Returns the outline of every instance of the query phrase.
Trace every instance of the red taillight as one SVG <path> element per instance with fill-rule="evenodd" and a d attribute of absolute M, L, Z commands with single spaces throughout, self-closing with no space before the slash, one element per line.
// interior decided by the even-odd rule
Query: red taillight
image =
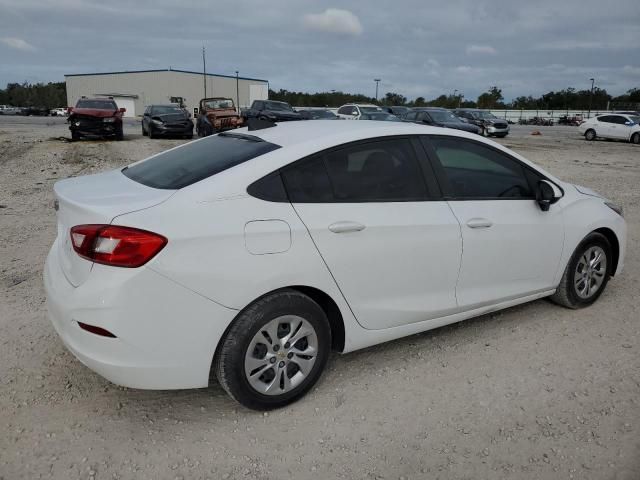
<path fill-rule="evenodd" d="M 72 245 L 75 251 L 82 257 L 97 263 L 114 266 L 133 268 L 142 266 L 154 257 L 167 243 L 167 238 L 151 232 L 128 227 L 98 224 L 100 225 L 81 225 L 71 228 L 70 232 Z"/>

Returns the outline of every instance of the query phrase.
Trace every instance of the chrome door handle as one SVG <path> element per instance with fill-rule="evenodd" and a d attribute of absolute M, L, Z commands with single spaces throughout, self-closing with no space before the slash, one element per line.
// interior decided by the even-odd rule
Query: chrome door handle
<path fill-rule="evenodd" d="M 490 220 L 483 218 L 473 218 L 467 221 L 467 226 L 474 229 L 479 228 L 488 228 L 492 226 L 492 222 Z"/>
<path fill-rule="evenodd" d="M 341 233 L 361 231 L 365 229 L 365 225 L 356 222 L 348 221 L 340 221 L 332 224 L 327 228 L 334 233 Z"/>

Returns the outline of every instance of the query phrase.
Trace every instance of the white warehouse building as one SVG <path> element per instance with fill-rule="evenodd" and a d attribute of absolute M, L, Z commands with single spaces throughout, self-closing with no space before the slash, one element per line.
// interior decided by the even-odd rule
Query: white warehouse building
<path fill-rule="evenodd" d="M 141 116 L 146 106 L 153 104 L 182 103 L 193 114 L 198 107 L 199 101 L 205 96 L 205 81 L 206 80 L 206 97 L 224 97 L 231 98 L 242 108 L 248 107 L 256 99 L 260 100 L 268 98 L 268 80 L 213 74 L 180 70 L 170 69 L 160 70 L 147 70 L 65 75 L 68 106 L 75 106 L 77 100 L 83 96 L 90 97 L 112 97 L 120 108 L 126 108 L 125 116 L 130 117 Z"/>

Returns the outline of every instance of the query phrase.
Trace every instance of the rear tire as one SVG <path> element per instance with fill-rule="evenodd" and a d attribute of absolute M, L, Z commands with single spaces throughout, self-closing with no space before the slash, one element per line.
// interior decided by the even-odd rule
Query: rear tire
<path fill-rule="evenodd" d="M 158 137 L 153 133 L 153 128 L 150 124 L 148 131 L 148 135 L 149 139 L 153 139 Z"/>
<path fill-rule="evenodd" d="M 241 312 L 231 325 L 218 347 L 212 369 L 221 385 L 230 396 L 247 408 L 258 410 L 268 410 L 285 406 L 302 397 L 319 379 L 328 359 L 331 343 L 331 331 L 326 315 L 320 306 L 310 298 L 296 290 L 281 290 L 261 298 Z"/>
<path fill-rule="evenodd" d="M 596 139 L 596 134 L 595 130 L 591 129 L 590 129 L 586 131 L 584 135 L 586 140 L 588 141 L 592 141 Z"/>
<path fill-rule="evenodd" d="M 148 134 L 145 129 L 143 124 L 142 127 L 142 136 L 148 136 Z"/>
<path fill-rule="evenodd" d="M 634 144 L 640 144 L 640 132 L 635 132 L 631 137 L 630 142 Z"/>
<path fill-rule="evenodd" d="M 590 234 L 578 245 L 566 267 L 559 285 L 556 291 L 550 298 L 553 302 L 571 309 L 576 309 L 588 306 L 595 302 L 603 292 L 611 275 L 612 261 L 612 251 L 610 243 L 604 235 L 595 232 Z"/>

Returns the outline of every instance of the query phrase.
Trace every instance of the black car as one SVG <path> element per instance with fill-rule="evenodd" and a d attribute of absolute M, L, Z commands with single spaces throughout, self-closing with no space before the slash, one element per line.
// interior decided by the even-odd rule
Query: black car
<path fill-rule="evenodd" d="M 464 122 L 447 109 L 434 107 L 422 107 L 418 108 L 414 108 L 403 117 L 404 121 L 435 126 L 457 129 L 477 134 L 481 131 L 477 126 Z"/>
<path fill-rule="evenodd" d="M 408 113 L 411 109 L 409 107 L 403 106 L 382 106 L 381 108 L 386 112 L 394 115 L 398 117 L 401 117 Z"/>
<path fill-rule="evenodd" d="M 146 108 L 142 120 L 142 135 L 151 138 L 155 138 L 161 136 L 181 136 L 187 138 L 192 138 L 194 126 L 189 113 L 184 109 L 177 105 L 151 105 Z"/>
<path fill-rule="evenodd" d="M 255 118 L 277 122 L 278 121 L 286 121 L 301 120 L 303 119 L 300 113 L 294 111 L 293 109 L 288 103 L 279 101 L 267 100 L 254 100 L 250 108 L 242 112 L 245 121 L 251 118 Z"/>
<path fill-rule="evenodd" d="M 32 107 L 27 107 L 23 108 L 20 110 L 20 114 L 26 116 L 48 116 L 49 114 L 49 110 L 47 107 L 41 106 L 30 106 Z"/>
<path fill-rule="evenodd" d="M 478 126 L 482 135 L 487 136 L 505 137 L 509 132 L 510 129 L 507 121 L 497 117 L 487 110 L 475 109 L 456 109 L 452 113 L 469 123 Z"/>
<path fill-rule="evenodd" d="M 298 110 L 298 113 L 301 115 L 302 119 L 313 120 L 333 120 L 338 119 L 337 115 L 330 110 L 322 109 L 309 109 L 307 110 Z"/>

